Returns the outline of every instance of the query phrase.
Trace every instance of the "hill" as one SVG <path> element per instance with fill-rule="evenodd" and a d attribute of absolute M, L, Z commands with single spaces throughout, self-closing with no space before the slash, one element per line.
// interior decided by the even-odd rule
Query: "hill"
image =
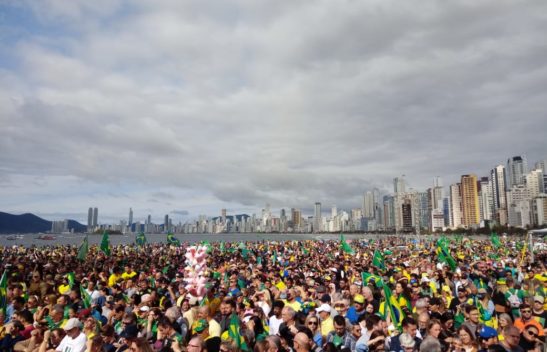
<path fill-rule="evenodd" d="M 41 218 L 33 214 L 27 213 L 19 215 L 15 215 L 3 212 L 0 212 L 0 234 L 25 233 L 34 233 L 51 231 L 52 226 L 52 222 Z M 68 226 L 69 230 L 74 228 L 74 232 L 84 232 L 87 227 L 73 220 L 68 220 Z"/>

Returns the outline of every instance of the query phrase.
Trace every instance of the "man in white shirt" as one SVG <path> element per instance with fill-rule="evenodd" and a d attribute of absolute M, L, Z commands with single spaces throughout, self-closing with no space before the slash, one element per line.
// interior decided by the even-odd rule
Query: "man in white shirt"
<path fill-rule="evenodd" d="M 269 318 L 269 334 L 272 335 L 277 335 L 279 331 L 280 326 L 283 321 L 281 317 L 281 313 L 283 308 L 284 308 L 284 303 L 281 301 L 274 301 L 273 304 L 272 314 Z"/>
<path fill-rule="evenodd" d="M 86 349 L 86 343 L 87 339 L 85 334 L 81 330 L 81 325 L 80 321 L 76 318 L 70 318 L 66 323 L 63 329 L 66 331 L 66 335 L 56 349 L 56 351 L 61 352 L 84 352 Z"/>

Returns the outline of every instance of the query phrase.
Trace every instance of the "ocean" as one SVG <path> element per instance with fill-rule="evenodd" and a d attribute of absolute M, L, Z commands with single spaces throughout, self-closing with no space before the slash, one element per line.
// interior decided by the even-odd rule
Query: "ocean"
<path fill-rule="evenodd" d="M 273 241 L 310 240 L 340 240 L 340 234 L 301 234 L 247 233 L 243 234 L 237 233 L 224 233 L 222 234 L 175 234 L 174 236 L 182 242 L 194 243 L 203 241 L 216 242 L 223 241 L 227 242 L 258 241 L 268 240 Z M 0 235 L 0 246 L 5 246 L 22 245 L 28 247 L 34 245 L 40 247 L 57 245 L 62 244 L 77 245 L 81 244 L 85 234 L 63 234 L 51 235 L 57 237 L 53 240 L 47 240 L 39 239 L 40 234 L 26 234 L 19 235 L 14 239 L 10 240 L 7 235 Z M 110 235 L 109 238 L 112 245 L 135 243 L 135 234 L 127 235 Z M 385 235 L 345 234 L 344 236 L 347 240 L 374 239 L 387 236 Z M 166 234 L 146 234 L 148 243 L 166 243 Z M 102 238 L 102 234 L 90 234 L 88 238 L 90 245 L 100 243 Z"/>

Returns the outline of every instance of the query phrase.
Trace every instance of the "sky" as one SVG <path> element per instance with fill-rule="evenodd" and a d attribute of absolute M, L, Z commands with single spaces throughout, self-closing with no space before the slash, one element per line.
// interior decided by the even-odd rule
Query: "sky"
<path fill-rule="evenodd" d="M 489 170 L 514 155 L 526 155 L 530 165 L 547 158 L 547 40 L 547 2 L 540 0 L 397 1 L 381 0 L 256 1 L 108 0 L 0 0 L 0 211 L 21 214 L 29 211 L 50 220 L 69 218 L 86 223 L 88 207 L 99 207 L 99 223 L 126 220 L 131 206 L 136 222 L 150 214 L 157 223 L 168 213 L 176 223 L 202 215 L 217 216 L 224 207 L 231 213 L 260 213 L 267 203 L 274 209 L 297 207 L 310 214 L 316 200 L 328 211 L 333 204 L 342 210 L 361 207 L 363 193 L 377 186 L 384 194 L 392 191 L 393 178 L 404 174 L 409 187 L 425 191 L 439 175 L 445 186 L 457 182 L 462 174 L 488 175 Z"/>

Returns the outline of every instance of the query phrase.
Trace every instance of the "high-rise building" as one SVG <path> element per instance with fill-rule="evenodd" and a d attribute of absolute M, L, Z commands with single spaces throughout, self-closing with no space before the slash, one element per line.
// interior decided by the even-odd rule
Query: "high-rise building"
<path fill-rule="evenodd" d="M 412 200 L 408 198 L 405 198 L 401 206 L 402 207 L 401 211 L 402 217 L 402 231 L 405 232 L 412 232 L 413 228 L 412 204 Z"/>
<path fill-rule="evenodd" d="M 130 228 L 133 223 L 133 211 L 131 207 L 129 210 L 129 213 L 128 224 Z"/>
<path fill-rule="evenodd" d="M 97 227 L 98 223 L 98 209 L 96 206 L 93 210 L 93 226 L 94 228 Z"/>
<path fill-rule="evenodd" d="M 493 220 L 497 221 L 501 225 L 507 225 L 507 206 L 506 191 L 507 189 L 505 179 L 506 181 L 506 171 L 504 165 L 499 165 L 490 171 L 490 178 L 492 197 L 492 204 Z"/>
<path fill-rule="evenodd" d="M 489 221 L 493 219 L 493 201 L 491 185 L 490 179 L 487 177 L 481 177 L 479 184 L 479 199 L 480 219 L 485 221 Z"/>
<path fill-rule="evenodd" d="M 547 193 L 547 158 L 546 160 L 542 160 L 537 162 L 535 165 L 535 169 L 539 169 L 542 170 L 543 174 L 543 193 Z"/>
<path fill-rule="evenodd" d="M 510 189 L 515 185 L 524 184 L 525 180 L 524 178 L 528 171 L 527 161 L 524 156 L 514 156 L 509 158 L 507 162 L 508 178 L 507 184 L 507 188 Z"/>
<path fill-rule="evenodd" d="M 88 232 L 92 230 L 93 226 L 93 208 L 90 207 L 88 210 L 88 220 L 87 224 Z"/>
<path fill-rule="evenodd" d="M 394 188 L 394 192 L 395 194 L 400 193 L 405 193 L 406 191 L 406 185 L 404 177 L 404 175 L 400 176 L 402 177 L 395 177 L 393 180 Z"/>
<path fill-rule="evenodd" d="M 370 219 L 374 218 L 375 212 L 375 202 L 374 195 L 372 191 L 366 191 L 364 195 L 363 202 L 363 216 Z"/>
<path fill-rule="evenodd" d="M 513 186 L 507 193 L 508 209 L 508 223 L 510 226 L 521 227 L 525 227 L 531 224 L 532 220 L 530 204 L 532 199 L 530 195 L 529 189 L 523 184 Z"/>
<path fill-rule="evenodd" d="M 479 225 L 480 221 L 479 202 L 478 198 L 477 181 L 477 177 L 473 173 L 468 175 L 462 175 L 461 180 L 461 184 L 462 206 L 463 211 L 462 222 L 464 226 L 470 227 Z"/>
<path fill-rule="evenodd" d="M 302 230 L 302 214 L 300 209 L 291 208 L 291 218 L 293 229 L 293 231 L 298 232 Z"/>
<path fill-rule="evenodd" d="M 164 217 L 164 231 L 168 232 L 170 231 L 169 224 L 169 217 L 167 213 Z"/>
<path fill-rule="evenodd" d="M 225 209 L 221 209 L 221 214 L 222 222 L 225 223 L 226 223 L 227 210 Z"/>
<path fill-rule="evenodd" d="M 539 169 L 536 169 L 531 171 L 525 176 L 526 186 L 532 199 L 536 197 L 541 193 L 545 193 L 543 185 L 543 170 Z"/>
<path fill-rule="evenodd" d="M 321 210 L 321 204 L 320 202 L 316 202 L 314 206 L 314 222 L 313 231 L 316 232 L 320 232 L 321 230 L 322 221 Z"/>
<path fill-rule="evenodd" d="M 450 226 L 454 229 L 460 227 L 462 224 L 462 219 L 463 213 L 461 191 L 461 183 L 457 183 L 450 185 Z"/>

